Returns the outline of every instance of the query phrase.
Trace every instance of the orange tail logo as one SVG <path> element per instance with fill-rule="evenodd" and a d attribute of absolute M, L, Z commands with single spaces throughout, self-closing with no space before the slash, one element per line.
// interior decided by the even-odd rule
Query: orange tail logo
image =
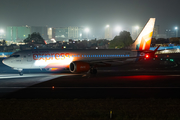
<path fill-rule="evenodd" d="M 150 46 L 153 33 L 154 26 L 155 22 L 155 18 L 150 18 L 149 20 L 139 35 L 135 41 L 132 45 L 132 49 L 141 50 L 139 51 L 145 50 L 149 50 Z"/>

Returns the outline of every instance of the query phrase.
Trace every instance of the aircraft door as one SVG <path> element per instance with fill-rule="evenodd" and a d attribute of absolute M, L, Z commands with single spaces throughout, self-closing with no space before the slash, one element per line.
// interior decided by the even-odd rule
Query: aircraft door
<path fill-rule="evenodd" d="M 27 54 L 27 62 L 32 62 L 32 55 L 31 54 Z"/>

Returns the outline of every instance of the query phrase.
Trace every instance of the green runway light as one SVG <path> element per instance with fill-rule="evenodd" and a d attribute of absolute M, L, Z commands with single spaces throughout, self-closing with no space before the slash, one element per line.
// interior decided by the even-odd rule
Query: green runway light
<path fill-rule="evenodd" d="M 171 59 L 169 60 L 173 62 L 174 60 L 175 59 Z"/>

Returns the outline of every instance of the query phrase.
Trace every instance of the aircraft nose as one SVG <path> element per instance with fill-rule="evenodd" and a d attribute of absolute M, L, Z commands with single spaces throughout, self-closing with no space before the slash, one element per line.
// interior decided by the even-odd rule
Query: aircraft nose
<path fill-rule="evenodd" d="M 5 60 L 3 60 L 2 63 L 5 64 Z"/>
<path fill-rule="evenodd" d="M 5 58 L 2 62 L 3 64 L 8 65 L 8 60 L 6 59 Z"/>

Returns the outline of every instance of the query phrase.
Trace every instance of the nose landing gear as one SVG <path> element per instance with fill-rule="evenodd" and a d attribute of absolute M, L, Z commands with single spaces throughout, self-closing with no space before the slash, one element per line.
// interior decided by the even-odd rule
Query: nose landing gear
<path fill-rule="evenodd" d="M 17 70 L 19 71 L 19 75 L 22 76 L 23 76 L 23 70 Z"/>

